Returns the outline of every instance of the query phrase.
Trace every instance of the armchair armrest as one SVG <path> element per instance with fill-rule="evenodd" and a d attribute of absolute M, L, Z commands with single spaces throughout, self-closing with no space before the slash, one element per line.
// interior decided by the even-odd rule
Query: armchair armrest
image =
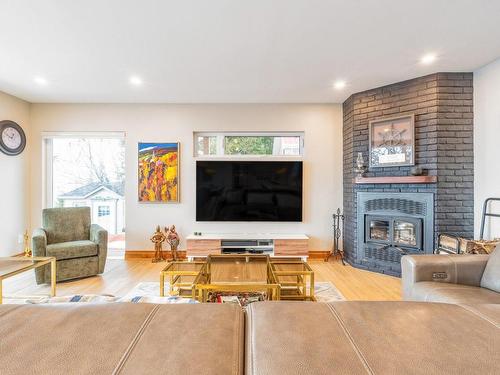
<path fill-rule="evenodd" d="M 41 257 L 46 256 L 47 240 L 47 236 L 45 230 L 41 228 L 33 230 L 32 239 L 32 252 L 33 256 Z M 45 272 L 49 272 L 48 266 L 42 266 L 44 267 L 39 267 L 35 269 L 35 275 L 37 284 L 41 284 L 45 282 Z"/>
<path fill-rule="evenodd" d="M 108 232 L 103 228 L 97 224 L 91 224 L 90 229 L 90 240 L 98 245 L 98 253 L 99 273 L 103 273 L 105 265 L 107 254 Z"/>
<path fill-rule="evenodd" d="M 46 232 L 41 228 L 40 228 L 33 230 L 32 239 L 32 248 L 33 256 L 46 256 L 47 238 Z"/>
<path fill-rule="evenodd" d="M 415 283 L 423 281 L 430 281 L 459 284 L 474 286 L 480 286 L 482 276 L 488 260 L 489 255 L 456 255 L 406 255 L 401 258 L 402 276 L 403 296 L 405 299 L 411 297 L 411 289 Z"/>

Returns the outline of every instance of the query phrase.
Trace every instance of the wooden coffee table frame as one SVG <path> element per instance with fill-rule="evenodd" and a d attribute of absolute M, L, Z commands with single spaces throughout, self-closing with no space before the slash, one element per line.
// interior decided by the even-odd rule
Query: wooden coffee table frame
<path fill-rule="evenodd" d="M 34 261 L 32 263 L 10 272 L 2 275 L 0 275 L 0 304 L 2 304 L 3 296 L 3 285 L 2 287 L 3 280 L 21 273 L 40 267 L 50 264 L 51 266 L 51 289 L 50 296 L 53 297 L 56 295 L 56 257 L 9 257 L 7 258 L 0 258 L 0 262 L 3 259 L 13 261 L 25 262 L 28 260 Z"/>

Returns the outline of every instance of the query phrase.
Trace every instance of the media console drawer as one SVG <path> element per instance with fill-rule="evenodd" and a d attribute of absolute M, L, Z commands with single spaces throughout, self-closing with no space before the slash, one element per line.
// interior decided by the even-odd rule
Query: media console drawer
<path fill-rule="evenodd" d="M 308 239 L 278 239 L 274 241 L 274 256 L 308 256 Z"/>
<path fill-rule="evenodd" d="M 221 254 L 221 240 L 216 240 L 198 239 L 194 240 L 189 238 L 187 241 L 187 256 L 205 256 L 213 254 Z"/>

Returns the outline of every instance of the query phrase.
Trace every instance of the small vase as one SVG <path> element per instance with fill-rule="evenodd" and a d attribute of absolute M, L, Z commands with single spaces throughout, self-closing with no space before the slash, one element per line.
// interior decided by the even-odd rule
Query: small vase
<path fill-rule="evenodd" d="M 358 152 L 357 155 L 356 163 L 356 167 L 354 171 L 357 173 L 357 177 L 363 177 L 364 174 L 366 170 L 365 165 L 365 163 L 362 152 Z"/>

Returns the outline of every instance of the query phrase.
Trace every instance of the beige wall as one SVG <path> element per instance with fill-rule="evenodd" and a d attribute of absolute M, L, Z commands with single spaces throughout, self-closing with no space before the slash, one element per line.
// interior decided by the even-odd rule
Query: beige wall
<path fill-rule="evenodd" d="M 305 233 L 311 236 L 311 248 L 316 250 L 329 249 L 331 245 L 331 214 L 342 205 L 342 144 L 342 121 L 340 105 L 239 105 L 235 104 L 219 105 L 109 104 L 32 104 L 32 125 L 31 148 L 32 171 L 31 176 L 32 226 L 39 225 L 42 206 L 42 131 L 126 131 L 126 211 L 127 249 L 134 250 L 153 248 L 149 238 L 156 225 L 176 224 L 182 237 L 195 231 L 208 232 L 243 232 L 247 233 L 262 232 Z M 305 131 L 304 182 L 304 221 L 300 223 L 195 223 L 195 159 L 193 155 L 193 131 L 280 131 Z M 137 145 L 138 141 L 150 141 L 181 142 L 181 204 L 138 204 L 137 199 Z"/>
<path fill-rule="evenodd" d="M 474 72 L 474 126 L 475 190 L 475 218 L 476 238 L 479 234 L 480 223 L 483 201 L 489 197 L 500 197 L 500 58 L 484 67 Z M 487 221 L 485 238 L 500 237 L 500 218 L 493 218 Z M 500 204 L 495 204 L 493 208 L 500 214 Z"/>
<path fill-rule="evenodd" d="M 23 245 L 18 243 L 18 237 L 27 229 L 29 229 L 29 183 L 29 147 L 27 147 L 22 154 L 15 156 L 10 156 L 0 153 L 0 169 L 1 173 L 0 184 L 0 204 L 1 210 L 0 233 L 0 256 L 7 256 L 19 253 L 23 250 Z M 30 116 L 30 104 L 14 97 L 0 92 L 0 120 L 11 120 L 17 122 L 24 130 L 29 140 Z"/>

